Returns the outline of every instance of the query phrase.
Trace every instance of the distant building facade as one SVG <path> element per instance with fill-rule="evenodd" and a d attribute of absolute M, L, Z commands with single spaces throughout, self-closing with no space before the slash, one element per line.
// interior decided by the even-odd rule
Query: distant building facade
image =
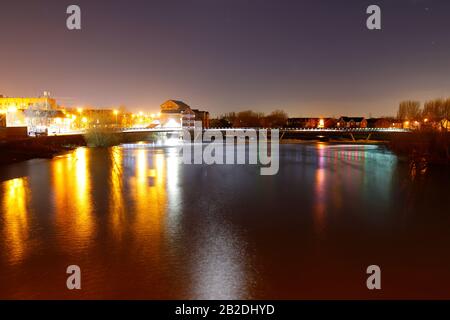
<path fill-rule="evenodd" d="M 193 109 L 195 116 L 195 121 L 201 121 L 202 123 L 202 128 L 208 129 L 210 126 L 210 119 L 209 112 L 196 109 Z"/>
<path fill-rule="evenodd" d="M 367 120 L 363 117 L 351 117 L 343 116 L 342 118 L 341 116 L 337 122 L 337 127 L 340 128 L 367 128 Z"/>
<path fill-rule="evenodd" d="M 368 119 L 367 120 L 367 127 L 370 128 L 402 128 L 403 126 L 403 122 L 393 118 L 370 118 Z"/>
<path fill-rule="evenodd" d="M 119 115 L 114 113 L 114 110 L 108 109 L 84 109 L 80 115 L 82 124 L 84 121 L 84 127 L 89 127 L 93 128 L 98 127 L 115 127 L 120 123 L 122 115 L 119 118 Z"/>
<path fill-rule="evenodd" d="M 209 128 L 209 112 L 196 109 L 193 109 L 188 105 L 182 101 L 178 100 L 168 100 L 160 106 L 161 110 L 160 115 L 160 123 L 161 127 L 166 128 L 193 128 L 195 125 L 195 121 L 201 121 L 204 128 Z"/>
<path fill-rule="evenodd" d="M 59 110 L 55 99 L 51 98 L 49 92 L 44 92 L 42 97 L 6 97 L 0 94 L 0 114 L 2 115 L 0 118 L 0 125 L 3 124 L 7 127 L 31 127 L 41 119 L 36 119 L 36 117 L 42 118 L 46 110 L 49 115 L 53 111 Z"/>
<path fill-rule="evenodd" d="M 320 128 L 331 128 L 335 127 L 337 121 L 333 118 L 288 118 L 286 126 L 289 128 L 303 128 L 307 129 Z"/>
<path fill-rule="evenodd" d="M 49 92 L 44 92 L 43 96 L 35 98 L 35 97 L 31 98 L 27 97 L 6 97 L 0 94 L 0 110 L 6 111 L 9 109 L 25 110 L 30 108 L 35 109 L 57 109 L 57 104 L 55 99 L 51 98 Z"/>
<path fill-rule="evenodd" d="M 161 105 L 161 110 L 160 121 L 161 127 L 166 128 L 185 128 L 194 127 L 195 123 L 195 115 L 191 108 L 185 103 L 181 101 L 177 100 L 168 100 Z"/>
<path fill-rule="evenodd" d="M 316 128 L 318 124 L 318 118 L 288 118 L 287 123 L 287 127 L 294 128 Z"/>

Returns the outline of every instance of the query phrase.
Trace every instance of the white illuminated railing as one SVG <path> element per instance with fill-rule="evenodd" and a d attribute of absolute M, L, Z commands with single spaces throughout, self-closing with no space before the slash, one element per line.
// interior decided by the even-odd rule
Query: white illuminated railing
<path fill-rule="evenodd" d="M 318 133 L 322 132 L 339 133 L 374 133 L 378 132 L 382 133 L 409 132 L 413 132 L 409 129 L 391 128 L 280 128 L 279 130 L 283 132 L 293 132 Z M 116 132 L 130 133 L 135 132 L 179 132 L 185 129 L 193 130 L 195 128 L 166 127 L 162 128 L 134 128 L 118 129 Z M 214 128 L 205 129 L 205 131 L 238 131 L 257 130 L 261 129 L 270 130 L 270 128 L 222 128 L 218 127 Z M 51 134 L 49 135 L 73 135 L 82 134 L 86 133 L 86 130 L 72 130 L 69 131 Z"/>

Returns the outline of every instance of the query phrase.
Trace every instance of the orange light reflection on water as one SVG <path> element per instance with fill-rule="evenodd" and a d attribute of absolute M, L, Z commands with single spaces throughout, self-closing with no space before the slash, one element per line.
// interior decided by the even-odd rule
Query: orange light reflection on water
<path fill-rule="evenodd" d="M 94 231 L 94 224 L 92 214 L 91 183 L 91 179 L 89 170 L 88 151 L 86 148 L 79 148 L 74 152 L 65 157 L 58 158 L 53 161 L 51 166 L 54 195 L 54 203 L 56 210 L 56 223 L 57 229 L 67 231 L 58 233 L 59 240 L 63 242 L 60 248 L 66 248 L 71 250 L 70 242 L 75 241 L 77 250 L 82 250 L 88 246 Z M 68 234 L 67 230 L 72 230 Z"/>
<path fill-rule="evenodd" d="M 29 215 L 28 206 L 30 195 L 27 178 L 22 177 L 2 182 L 3 199 L 1 206 L 2 217 L 4 220 L 4 228 L 3 237 L 6 243 L 6 249 L 4 253 L 12 264 L 20 263 L 25 257 L 27 250 L 29 250 L 27 243 L 29 232 Z"/>

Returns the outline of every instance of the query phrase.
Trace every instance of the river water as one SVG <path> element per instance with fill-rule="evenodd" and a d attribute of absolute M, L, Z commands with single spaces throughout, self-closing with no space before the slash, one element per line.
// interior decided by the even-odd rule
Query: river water
<path fill-rule="evenodd" d="M 81 148 L 50 160 L 38 159 L 0 167 L 0 298 L 39 298 L 214 299 L 392 298 L 450 298 L 450 170 L 445 167 L 415 173 L 382 146 L 365 145 L 292 144 L 280 145 L 280 169 L 276 176 L 261 176 L 256 165 L 184 165 L 175 147 L 144 144 L 129 144 L 106 149 Z M 369 291 L 366 286 L 366 268 L 373 264 L 381 267 L 382 291 Z M 70 291 L 66 288 L 66 267 L 77 264 L 81 269 L 82 289 Z"/>

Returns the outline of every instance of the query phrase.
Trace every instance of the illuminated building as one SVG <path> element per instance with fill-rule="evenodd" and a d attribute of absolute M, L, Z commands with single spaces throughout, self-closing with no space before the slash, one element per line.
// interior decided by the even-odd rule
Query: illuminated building
<path fill-rule="evenodd" d="M 367 120 L 363 117 L 349 117 L 343 116 L 338 120 L 337 125 L 338 127 L 343 128 L 367 128 Z"/>
<path fill-rule="evenodd" d="M 287 127 L 292 128 L 332 128 L 336 126 L 336 120 L 333 118 L 288 118 L 287 121 Z"/>
<path fill-rule="evenodd" d="M 5 97 L 0 94 L 0 114 L 4 115 L 3 125 L 7 127 L 27 127 L 29 132 L 46 131 L 49 126 L 63 125 L 64 121 L 60 120 L 66 116 L 59 110 L 55 99 L 51 98 L 49 92 L 44 92 L 43 96 L 35 98 L 25 97 Z"/>
<path fill-rule="evenodd" d="M 19 110 L 24 110 L 29 108 L 46 109 L 57 109 L 56 100 L 50 97 L 50 92 L 43 92 L 43 96 L 36 98 L 14 97 L 5 97 L 2 95 L 0 95 L 0 110 L 4 110 L 7 111 L 8 109 L 15 108 Z"/>
<path fill-rule="evenodd" d="M 181 101 L 175 100 L 168 100 L 161 105 L 161 112 L 160 121 L 161 127 L 169 128 L 193 127 L 195 123 L 195 115 L 191 108 L 185 103 Z"/>
<path fill-rule="evenodd" d="M 25 116 L 29 134 L 33 135 L 45 133 L 49 135 L 63 133 L 70 131 L 73 120 L 71 117 L 67 117 L 61 110 L 37 110 L 29 109 L 24 111 Z"/>
<path fill-rule="evenodd" d="M 172 127 L 176 128 L 178 127 L 189 128 L 193 128 L 195 124 L 195 121 L 201 121 L 204 128 L 209 127 L 209 112 L 205 111 L 201 111 L 197 109 L 193 109 L 188 105 L 182 101 L 176 100 L 168 100 L 161 105 L 161 109 L 160 120 L 161 127 Z"/>

